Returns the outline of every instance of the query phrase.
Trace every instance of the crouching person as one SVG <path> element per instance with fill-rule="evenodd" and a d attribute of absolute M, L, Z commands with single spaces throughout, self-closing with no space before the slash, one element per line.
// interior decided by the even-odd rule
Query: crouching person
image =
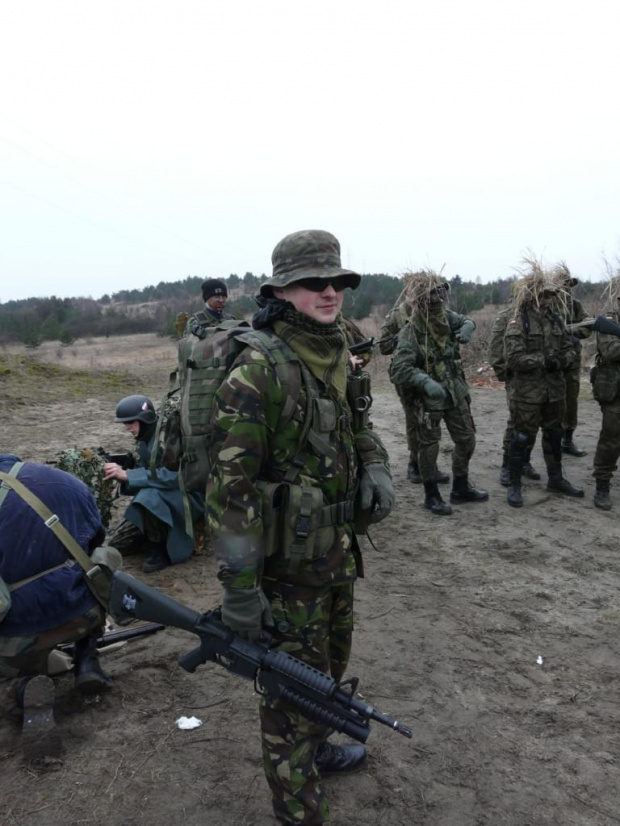
<path fill-rule="evenodd" d="M 187 500 L 179 487 L 178 473 L 161 466 L 162 446 L 156 445 L 157 417 L 152 401 L 143 395 L 132 395 L 122 399 L 117 406 L 115 421 L 123 424 L 135 439 L 139 459 L 137 468 L 125 469 L 115 463 L 106 463 L 104 470 L 107 477 L 121 481 L 121 493 L 134 496 L 125 513 L 124 519 L 112 535 L 110 543 L 124 555 L 146 551 L 149 555 L 141 567 L 144 572 L 149 573 L 163 569 L 172 563 L 185 562 L 193 553 L 194 537 L 189 526 L 204 514 L 204 505 L 199 493 L 188 494 Z M 185 505 L 191 510 L 188 521 L 185 512 Z"/>
<path fill-rule="evenodd" d="M 18 678 L 14 696 L 23 714 L 23 746 L 26 759 L 58 755 L 62 744 L 53 719 L 54 684 L 48 675 L 55 647 L 62 643 L 74 643 L 75 688 L 85 693 L 95 693 L 111 687 L 112 681 L 100 666 L 96 644 L 104 626 L 111 569 L 120 565 L 121 557 L 113 547 L 101 548 L 105 535 L 94 497 L 88 487 L 68 473 L 46 465 L 20 461 L 17 456 L 3 454 L 0 461 L 0 676 Z"/>

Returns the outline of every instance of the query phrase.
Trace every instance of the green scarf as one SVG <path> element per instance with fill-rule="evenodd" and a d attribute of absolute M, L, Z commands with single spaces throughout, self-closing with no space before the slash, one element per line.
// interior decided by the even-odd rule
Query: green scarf
<path fill-rule="evenodd" d="M 338 318 L 333 324 L 320 324 L 291 306 L 282 314 L 281 318 L 273 322 L 273 328 L 276 334 L 285 341 L 302 360 L 316 378 L 325 385 L 330 394 L 335 394 L 336 399 L 343 403 L 346 397 L 348 353 L 346 340 Z"/>

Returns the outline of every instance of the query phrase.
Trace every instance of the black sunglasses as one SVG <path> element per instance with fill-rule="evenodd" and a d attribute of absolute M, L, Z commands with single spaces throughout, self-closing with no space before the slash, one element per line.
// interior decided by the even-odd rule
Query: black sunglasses
<path fill-rule="evenodd" d="M 348 279 L 345 277 L 341 276 L 339 277 L 331 278 L 327 279 L 318 277 L 313 278 L 302 279 L 294 283 L 312 292 L 319 293 L 323 291 L 329 286 L 331 285 L 336 292 L 341 292 L 349 286 Z"/>

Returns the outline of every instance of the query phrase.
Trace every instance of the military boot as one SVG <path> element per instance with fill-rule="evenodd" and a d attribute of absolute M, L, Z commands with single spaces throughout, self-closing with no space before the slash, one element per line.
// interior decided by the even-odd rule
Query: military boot
<path fill-rule="evenodd" d="M 526 452 L 526 456 L 525 461 L 522 468 L 522 475 L 532 480 L 536 480 L 537 481 L 541 479 L 541 474 L 532 466 L 531 461 L 531 456 L 532 448 L 528 448 Z"/>
<path fill-rule="evenodd" d="M 524 456 L 521 450 L 516 446 L 511 452 L 509 459 L 509 474 L 510 482 L 507 493 L 507 503 L 513 507 L 523 507 L 522 487 L 521 482 Z"/>
<path fill-rule="evenodd" d="M 363 745 L 356 743 L 339 745 L 333 744 L 325 740 L 318 748 L 315 758 L 315 764 L 321 776 L 350 773 L 358 771 L 364 767 L 366 760 L 366 750 Z"/>
<path fill-rule="evenodd" d="M 436 515 L 450 515 L 452 512 L 452 508 L 448 503 L 444 502 L 441 496 L 436 482 L 424 482 L 425 494 L 425 499 L 424 506 Z"/>
<path fill-rule="evenodd" d="M 150 573 L 165 569 L 167 567 L 171 564 L 166 549 L 164 545 L 155 545 L 151 547 L 152 553 L 142 564 L 141 569 L 144 573 Z"/>
<path fill-rule="evenodd" d="M 582 457 L 587 455 L 586 451 L 578 447 L 573 440 L 573 435 L 574 431 L 571 429 L 565 429 L 562 441 L 562 452 L 565 454 L 577 457 Z"/>
<path fill-rule="evenodd" d="M 596 479 L 596 491 L 594 497 L 594 505 L 598 508 L 608 511 L 612 509 L 612 503 L 609 496 L 610 490 L 610 481 L 605 479 Z"/>
<path fill-rule="evenodd" d="M 23 711 L 22 744 L 24 756 L 27 761 L 49 757 L 53 758 L 59 756 L 62 750 L 62 741 L 54 717 L 53 711 L 55 695 L 55 689 L 53 681 L 48 676 L 40 675 L 28 680 L 23 689 Z"/>
<path fill-rule="evenodd" d="M 423 480 L 422 479 L 419 472 L 419 467 L 417 463 L 410 459 L 407 469 L 407 479 L 414 484 L 421 484 Z"/>
<path fill-rule="evenodd" d="M 99 660 L 99 655 L 96 644 L 97 640 L 96 636 L 88 636 L 76 642 L 74 652 L 74 663 L 75 687 L 85 694 L 95 694 L 112 687 L 112 679 L 102 669 Z"/>
<path fill-rule="evenodd" d="M 499 481 L 502 486 L 507 487 L 510 485 L 509 455 L 510 454 L 504 452 L 502 461 L 502 465 L 500 469 Z"/>
<path fill-rule="evenodd" d="M 469 483 L 467 474 L 459 477 L 455 476 L 453 481 L 453 485 L 450 497 L 450 502 L 455 504 L 460 503 L 478 502 L 487 501 L 489 497 L 488 491 L 478 490 Z"/>
<path fill-rule="evenodd" d="M 547 490 L 576 498 L 584 498 L 584 490 L 574 486 L 564 477 L 560 465 L 560 470 L 552 474 L 549 474 L 547 486 Z"/>

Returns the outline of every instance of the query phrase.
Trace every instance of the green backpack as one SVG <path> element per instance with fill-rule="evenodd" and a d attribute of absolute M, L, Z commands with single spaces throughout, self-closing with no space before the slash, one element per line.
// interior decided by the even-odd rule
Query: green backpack
<path fill-rule="evenodd" d="M 269 329 L 255 330 L 246 322 L 227 320 L 216 326 L 195 328 L 178 342 L 178 367 L 171 375 L 171 387 L 159 410 L 166 410 L 166 416 L 159 416 L 158 426 L 162 427 L 164 451 L 161 463 L 167 468 L 179 471 L 179 485 L 184 492 L 199 492 L 204 494 L 210 470 L 209 453 L 211 438 L 211 420 L 215 395 L 241 352 L 249 346 L 259 351 L 273 364 L 284 391 L 285 402 L 281 415 L 281 423 L 283 427 L 293 418 L 302 383 L 311 383 L 307 370 L 293 350 Z M 303 430 L 306 434 L 311 422 L 304 422 Z"/>

